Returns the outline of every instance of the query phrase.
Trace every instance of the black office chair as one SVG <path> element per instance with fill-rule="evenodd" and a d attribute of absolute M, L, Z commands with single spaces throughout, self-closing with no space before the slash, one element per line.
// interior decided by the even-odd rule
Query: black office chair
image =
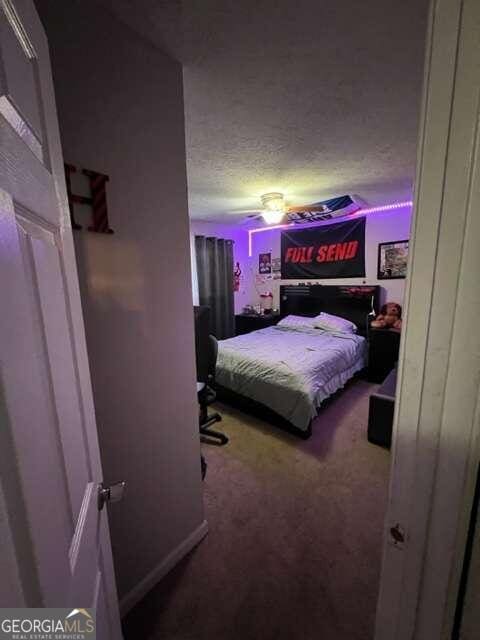
<path fill-rule="evenodd" d="M 210 385 L 214 385 L 215 379 L 215 373 L 218 350 L 218 344 L 216 338 L 210 334 L 209 341 L 208 374 L 207 381 L 198 392 L 198 400 L 200 407 L 200 416 L 199 420 L 200 430 L 200 434 L 206 436 L 210 439 L 219 440 L 219 445 L 225 445 L 228 441 L 228 437 L 222 433 L 209 428 L 210 426 L 223 419 L 219 413 L 208 414 L 208 407 L 216 400 L 216 394 L 214 390 Z"/>

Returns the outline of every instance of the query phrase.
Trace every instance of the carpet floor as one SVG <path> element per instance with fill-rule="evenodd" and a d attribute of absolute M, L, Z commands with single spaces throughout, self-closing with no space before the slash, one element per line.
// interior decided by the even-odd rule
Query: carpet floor
<path fill-rule="evenodd" d="M 217 426 L 229 436 L 230 442 L 224 447 L 202 445 L 208 468 L 205 484 L 205 506 L 210 534 L 124 619 L 125 640 L 361 640 L 372 640 L 381 561 L 383 519 L 386 507 L 390 458 L 388 451 L 367 442 L 368 396 L 376 386 L 356 379 L 330 400 L 315 421 L 312 437 L 307 442 L 225 405 L 217 405 L 224 421 Z"/>

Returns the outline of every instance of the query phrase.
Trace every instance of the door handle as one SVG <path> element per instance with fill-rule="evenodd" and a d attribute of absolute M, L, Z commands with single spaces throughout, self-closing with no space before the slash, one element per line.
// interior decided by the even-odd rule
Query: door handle
<path fill-rule="evenodd" d="M 104 486 L 103 483 L 100 483 L 98 489 L 98 510 L 101 511 L 106 503 L 117 502 L 123 499 L 125 491 L 126 485 L 126 481 L 121 481 L 108 486 Z"/>

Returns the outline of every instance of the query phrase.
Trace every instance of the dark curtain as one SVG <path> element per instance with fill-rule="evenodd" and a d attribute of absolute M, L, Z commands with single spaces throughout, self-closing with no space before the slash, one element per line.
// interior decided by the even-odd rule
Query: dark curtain
<path fill-rule="evenodd" d="M 213 237 L 195 236 L 195 242 L 199 299 L 199 304 L 210 307 L 211 332 L 218 339 L 233 337 L 235 328 L 233 282 L 233 241 Z"/>

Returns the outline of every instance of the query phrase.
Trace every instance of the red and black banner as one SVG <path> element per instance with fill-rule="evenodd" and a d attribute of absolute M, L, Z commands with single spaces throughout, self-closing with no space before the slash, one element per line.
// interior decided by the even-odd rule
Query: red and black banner
<path fill-rule="evenodd" d="M 365 277 L 365 217 L 356 219 L 329 225 L 315 227 L 299 230 L 284 230 L 281 235 L 281 279 L 315 279 Z"/>

